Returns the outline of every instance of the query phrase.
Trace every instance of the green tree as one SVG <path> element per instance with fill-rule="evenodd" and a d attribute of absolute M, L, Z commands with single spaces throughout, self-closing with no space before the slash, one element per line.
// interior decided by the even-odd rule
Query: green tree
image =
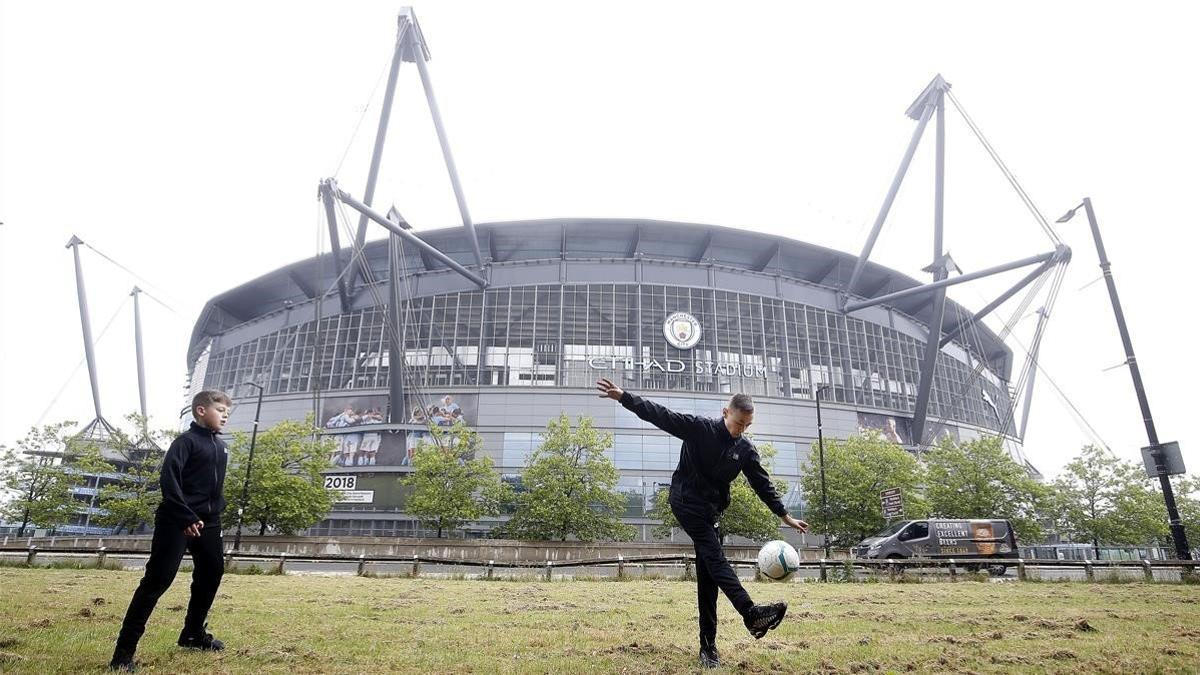
<path fill-rule="evenodd" d="M 516 510 L 511 520 L 499 529 L 504 535 L 531 540 L 565 540 L 572 536 L 582 541 L 632 539 L 635 529 L 621 522 L 620 517 L 627 500 L 616 488 L 619 474 L 614 464 L 603 453 L 612 443 L 612 435 L 596 431 L 590 418 L 580 416 L 577 427 L 572 427 L 570 419 L 563 414 L 548 423 L 541 445 L 532 455 L 522 476 L 523 491 L 516 495 Z"/>
<path fill-rule="evenodd" d="M 76 507 L 70 492 L 71 479 L 60 462 L 68 448 L 69 430 L 76 423 L 65 421 L 60 423 L 31 428 L 25 437 L 18 441 L 16 448 L 6 448 L 2 460 L 4 476 L 2 487 L 13 496 L 0 510 L 6 519 L 19 523 L 18 536 L 24 536 L 26 527 L 32 524 L 47 528 L 54 528 L 67 522 Z"/>
<path fill-rule="evenodd" d="M 1114 509 L 1107 542 L 1119 545 L 1142 545 L 1155 543 L 1169 546 L 1170 530 L 1165 505 L 1157 481 L 1148 477 L 1142 466 L 1127 461 L 1121 463 L 1117 478 L 1117 487 L 1114 498 Z"/>
<path fill-rule="evenodd" d="M 414 472 L 399 480 L 410 492 L 406 502 L 405 511 L 414 516 L 424 525 L 437 529 L 437 537 L 441 537 L 444 531 L 458 528 L 485 515 L 489 516 L 498 514 L 502 503 L 508 498 L 509 488 L 495 471 L 489 458 L 475 456 L 482 446 L 482 441 L 478 433 L 459 421 L 448 432 L 436 427 L 431 428 L 436 440 L 424 439 L 415 450 L 412 461 Z"/>
<path fill-rule="evenodd" d="M 1200 549 L 1200 474 L 1189 477 L 1177 477 L 1173 482 L 1177 504 L 1189 544 L 1193 551 Z M 1163 504 L 1161 494 L 1155 489 L 1155 496 L 1159 503 Z M 1162 505 L 1161 513 L 1165 519 L 1165 505 Z"/>
<path fill-rule="evenodd" d="M 1117 522 L 1114 535 L 1104 541 L 1115 544 L 1136 545 L 1153 544 L 1170 548 L 1172 544 L 1169 522 L 1161 487 L 1157 479 L 1147 477 L 1141 465 L 1130 462 L 1125 462 L 1126 475 L 1121 488 L 1117 491 L 1114 518 Z M 1172 478 L 1176 504 L 1189 544 L 1193 550 L 1199 546 L 1200 526 L 1200 477 L 1177 476 Z"/>
<path fill-rule="evenodd" d="M 286 420 L 260 432 L 257 437 L 251 470 L 248 502 L 245 508 L 244 521 L 259 523 L 261 536 L 270 528 L 289 535 L 315 524 L 328 513 L 334 502 L 334 492 L 324 488 L 322 473 L 330 468 L 329 457 L 335 447 L 333 439 L 319 434 L 311 417 L 304 422 Z M 236 511 L 239 506 L 249 458 L 250 434 L 239 432 L 233 436 L 224 488 L 229 511 L 236 519 Z"/>
<path fill-rule="evenodd" d="M 1027 542 L 1040 541 L 1044 536 L 1037 516 L 1048 495 L 1048 490 L 1032 479 L 1026 469 L 1011 459 L 999 437 L 986 437 L 961 443 L 946 439 L 925 454 L 927 488 L 926 495 L 932 516 L 951 518 L 1004 518 L 1012 522 L 1019 540 Z"/>
<path fill-rule="evenodd" d="M 113 475 L 118 468 L 105 457 L 105 448 L 115 443 L 91 439 L 69 438 L 67 442 L 67 449 L 64 456 L 63 467 L 71 487 L 82 487 L 88 490 L 86 499 L 74 500 L 74 512 L 83 514 L 82 526 L 88 527 L 100 520 L 99 516 L 93 517 L 92 508 L 103 508 L 100 490 L 100 482 L 105 475 Z M 119 443 L 124 439 L 118 432 L 117 437 L 109 440 Z"/>
<path fill-rule="evenodd" d="M 721 534 L 725 537 L 735 535 L 759 542 L 779 538 L 780 519 L 760 499 L 743 475 L 739 474 L 730 485 L 730 505 L 720 516 Z M 651 516 L 660 520 L 663 524 L 653 527 L 655 537 L 668 537 L 673 528 L 678 528 L 679 524 L 669 506 L 669 488 L 662 488 L 655 493 Z M 771 443 L 756 444 L 764 467 L 769 473 L 771 462 L 777 451 Z M 776 492 L 781 498 L 786 495 L 789 487 L 785 481 L 775 480 Z"/>
<path fill-rule="evenodd" d="M 104 485 L 100 490 L 100 503 L 106 513 L 98 517 L 98 522 L 119 532 L 124 531 L 133 532 L 144 523 L 153 523 L 155 513 L 162 499 L 159 484 L 161 465 L 165 452 L 156 448 L 146 448 L 129 458 L 133 461 L 125 471 L 120 473 L 114 482 Z"/>
<path fill-rule="evenodd" d="M 1072 541 L 1089 541 L 1097 551 L 1101 540 L 1109 540 L 1115 496 L 1115 479 L 1120 462 L 1108 452 L 1094 445 L 1087 445 L 1082 448 L 1080 454 L 1064 467 L 1064 471 L 1052 484 L 1048 511 L 1060 532 L 1069 536 Z"/>
<path fill-rule="evenodd" d="M 155 512 L 161 502 L 160 481 L 161 465 L 166 449 L 179 433 L 170 430 L 149 431 L 141 415 L 133 414 L 126 417 L 139 431 L 137 441 L 127 437 L 121 447 L 123 469 L 113 481 L 100 489 L 100 501 L 106 512 L 99 520 L 103 525 L 115 528 L 117 532 L 124 530 L 131 532 L 143 524 L 153 522 Z"/>
<path fill-rule="evenodd" d="M 832 545 L 839 547 L 853 546 L 863 539 L 883 529 L 888 522 L 882 516 L 879 491 L 891 488 L 900 488 L 903 496 L 903 518 L 922 518 L 928 516 L 928 507 L 919 489 L 923 482 L 923 471 L 915 458 L 901 447 L 884 439 L 877 431 L 863 435 L 856 435 L 844 440 L 827 439 L 824 443 L 826 485 L 828 497 L 829 536 Z M 811 533 L 822 534 L 827 513 L 823 510 L 818 447 L 814 442 L 800 481 Z"/>

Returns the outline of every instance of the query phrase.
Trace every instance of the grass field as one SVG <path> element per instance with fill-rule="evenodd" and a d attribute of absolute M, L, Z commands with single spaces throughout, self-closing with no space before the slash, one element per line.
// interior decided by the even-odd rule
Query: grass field
<path fill-rule="evenodd" d="M 696 670 L 695 585 L 678 581 L 497 581 L 351 577 L 226 575 L 210 620 L 210 629 L 229 646 L 220 654 L 184 652 L 173 645 L 187 604 L 187 578 L 182 576 L 158 604 L 138 653 L 143 672 L 243 673 L 378 672 L 463 673 L 520 672 L 559 673 L 670 673 Z M 749 637 L 728 602 L 721 598 L 719 645 L 727 672 L 843 673 L 880 672 L 1200 672 L 1200 584 L 981 583 L 966 581 L 956 583 L 748 584 L 755 600 L 786 599 L 791 607 L 783 625 L 758 642 Z M 127 603 L 140 576 L 136 571 L 0 568 L 0 670 L 7 672 L 98 672 L 106 664 Z"/>

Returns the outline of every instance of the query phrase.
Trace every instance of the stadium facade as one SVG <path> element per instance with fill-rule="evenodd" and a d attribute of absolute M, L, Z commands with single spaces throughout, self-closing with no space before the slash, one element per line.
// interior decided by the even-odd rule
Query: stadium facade
<path fill-rule="evenodd" d="M 680 444 L 594 392 L 593 381 L 602 376 L 681 411 L 716 416 L 731 392 L 748 392 L 756 398 L 755 440 L 776 446 L 773 474 L 792 485 L 785 501 L 793 511 L 804 512 L 797 484 L 817 435 L 815 392 L 821 386 L 824 433 L 837 438 L 872 429 L 911 448 L 910 432 L 932 304 L 927 294 L 844 314 L 840 296 L 857 257 L 786 238 L 715 226 L 643 220 L 563 219 L 476 224 L 488 286 L 484 290 L 415 247 L 390 251 L 387 239 L 365 244 L 366 280 L 355 292 L 339 295 L 334 255 L 322 255 L 281 268 L 209 300 L 195 326 L 188 354 L 191 391 L 212 387 L 233 393 L 237 402 L 230 429 L 250 429 L 254 413 L 252 381 L 265 386 L 261 425 L 313 415 L 337 441 L 332 475 L 353 477 L 353 492 L 308 534 L 399 536 L 428 535 L 405 511 L 397 478 L 410 470 L 410 451 L 431 424 L 448 424 L 461 419 L 482 433 L 485 452 L 506 479 L 516 483 L 548 420 L 562 413 L 591 416 L 599 428 L 615 436 L 610 455 L 621 472 L 620 488 L 629 498 L 624 518 L 650 538 L 648 511 L 655 491 L 669 482 Z M 963 332 L 938 353 L 924 439 L 1003 433 L 1019 455 L 1010 427 L 1012 352 L 981 324 Z M 868 262 L 856 287 L 874 298 L 920 284 L 896 271 Z M 463 227 L 423 232 L 420 237 L 464 266 L 475 265 L 472 243 Z M 400 325 L 407 373 L 402 386 L 390 381 L 389 325 Z M 389 324 L 389 256 L 399 278 L 397 323 Z M 961 327 L 969 312 L 947 301 L 942 334 Z M 481 537 L 496 521 L 471 524 L 467 534 Z"/>

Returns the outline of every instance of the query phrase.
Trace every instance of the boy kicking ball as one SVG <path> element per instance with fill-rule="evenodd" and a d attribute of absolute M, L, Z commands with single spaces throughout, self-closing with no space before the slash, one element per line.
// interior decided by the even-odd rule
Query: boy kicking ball
<path fill-rule="evenodd" d="M 787 610 L 787 603 L 755 604 L 727 560 L 722 548 L 718 519 L 730 502 L 730 484 L 739 473 L 744 475 L 758 496 L 783 523 L 804 533 L 808 524 L 790 515 L 779 498 L 754 446 L 744 435 L 754 418 L 753 401 L 749 395 L 738 393 L 731 398 L 718 420 L 679 413 L 622 389 L 606 378 L 596 383 L 600 397 L 613 399 L 639 417 L 682 441 L 679 463 L 671 478 L 669 507 L 694 544 L 696 557 L 700 652 L 699 663 L 703 668 L 717 668 L 721 663 L 716 645 L 718 590 L 722 591 L 741 615 L 748 631 L 758 640 L 781 623 Z"/>

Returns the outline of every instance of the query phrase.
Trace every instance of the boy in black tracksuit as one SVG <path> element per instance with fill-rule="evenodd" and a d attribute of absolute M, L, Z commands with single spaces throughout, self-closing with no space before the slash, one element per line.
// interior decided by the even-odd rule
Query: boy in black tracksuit
<path fill-rule="evenodd" d="M 148 619 L 157 602 L 173 582 L 185 550 L 190 551 L 194 565 L 190 602 L 178 644 L 183 647 L 212 651 L 224 649 L 223 643 L 206 632 L 205 620 L 216 594 L 223 572 L 223 558 L 220 517 L 225 505 L 223 487 L 228 457 L 227 445 L 217 436 L 226 423 L 232 403 L 229 397 L 221 391 L 203 391 L 194 397 L 192 409 L 195 420 L 171 445 L 163 460 L 160 476 L 162 499 L 157 511 L 150 555 L 142 578 L 126 613 L 110 665 L 113 670 L 134 671 L 133 656 Z"/>
<path fill-rule="evenodd" d="M 724 410 L 721 419 L 710 419 L 674 412 L 658 404 L 622 390 L 605 378 L 596 383 L 601 396 L 616 400 L 640 418 L 683 440 L 679 463 L 673 474 L 669 494 L 670 507 L 681 527 L 693 541 L 697 558 L 697 581 L 700 639 L 700 663 L 707 668 L 721 664 L 715 643 L 717 625 L 716 604 L 718 587 L 744 618 L 744 623 L 757 640 L 780 624 L 786 611 L 786 603 L 755 605 L 725 557 L 718 528 L 718 517 L 730 503 L 730 482 L 742 472 L 761 500 L 786 524 L 802 532 L 807 531 L 807 524 L 790 516 L 779 498 L 754 446 L 743 435 L 753 419 L 753 402 L 747 394 L 736 394 Z"/>

